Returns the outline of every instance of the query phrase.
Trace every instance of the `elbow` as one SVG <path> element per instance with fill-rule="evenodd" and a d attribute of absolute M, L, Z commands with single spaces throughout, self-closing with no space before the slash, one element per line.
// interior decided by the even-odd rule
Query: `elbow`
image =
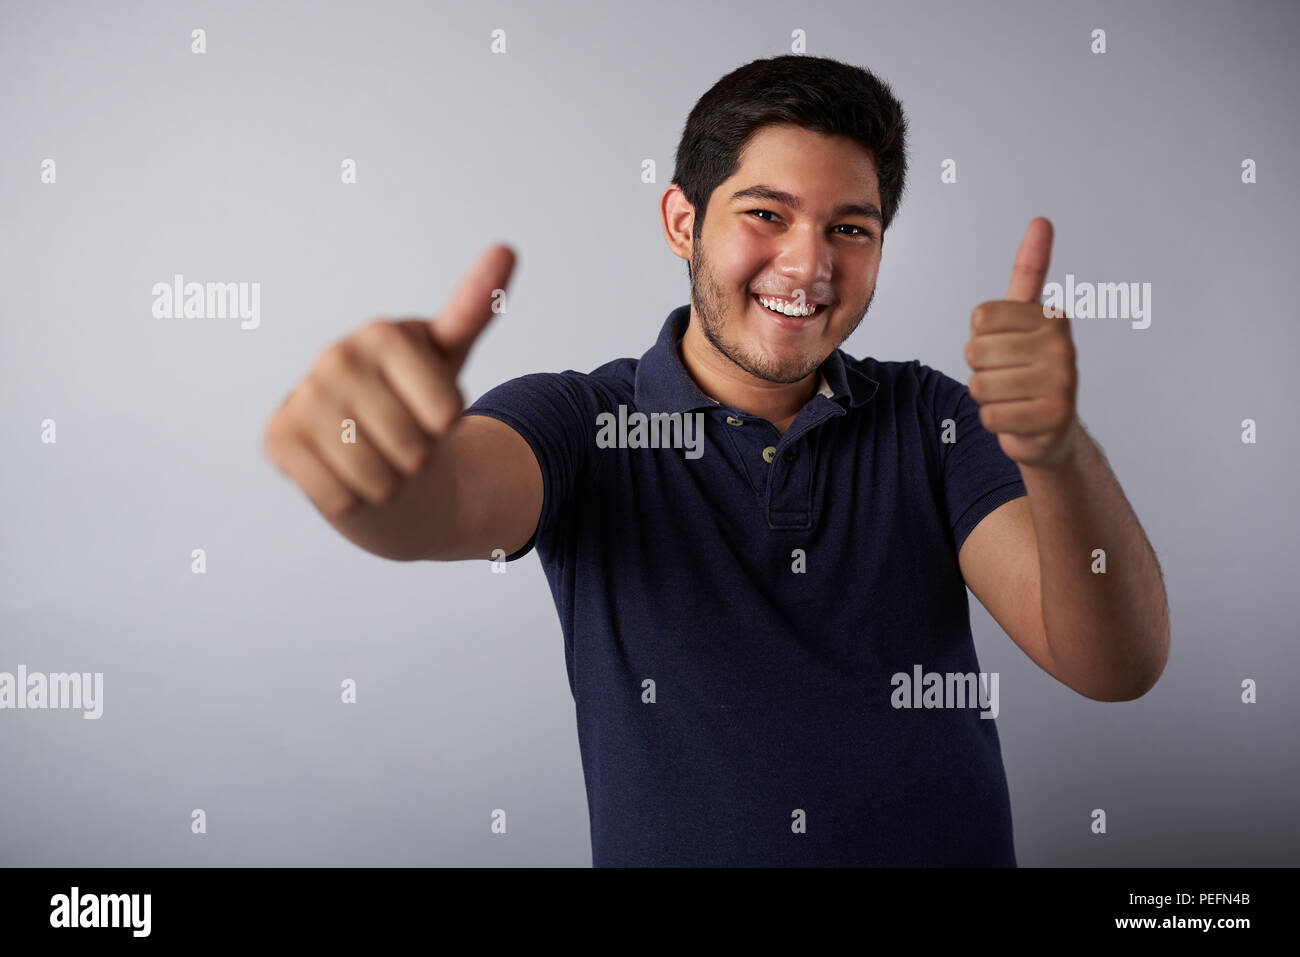
<path fill-rule="evenodd" d="M 1147 672 L 1138 672 L 1128 677 L 1123 681 L 1114 683 L 1100 693 L 1091 694 L 1083 691 L 1086 696 L 1094 700 L 1106 702 L 1123 702 L 1136 700 L 1144 696 L 1155 686 L 1163 669 L 1153 673 Z"/>
<path fill-rule="evenodd" d="M 1161 640 L 1155 644 L 1156 650 L 1140 659 L 1127 661 L 1124 667 L 1110 676 L 1109 680 L 1096 685 L 1074 688 L 1081 694 L 1093 700 L 1104 702 L 1123 702 L 1137 700 L 1152 690 L 1162 676 L 1168 661 L 1168 637 L 1166 633 Z"/>

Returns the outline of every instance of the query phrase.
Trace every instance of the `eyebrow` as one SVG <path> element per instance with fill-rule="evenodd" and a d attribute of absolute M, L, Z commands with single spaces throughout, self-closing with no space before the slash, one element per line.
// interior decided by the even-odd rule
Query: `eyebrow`
<path fill-rule="evenodd" d="M 737 191 L 731 198 L 731 202 L 746 199 L 766 200 L 779 203 L 797 211 L 803 211 L 802 199 L 789 192 L 761 184 Z M 848 215 L 855 215 L 874 220 L 883 227 L 883 216 L 878 207 L 870 203 L 844 203 L 836 207 L 832 212 L 832 219 Z"/>

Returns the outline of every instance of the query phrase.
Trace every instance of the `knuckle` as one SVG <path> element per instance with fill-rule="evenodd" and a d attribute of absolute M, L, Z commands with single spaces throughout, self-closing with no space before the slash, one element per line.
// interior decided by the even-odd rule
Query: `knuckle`
<path fill-rule="evenodd" d="M 321 379 L 314 370 L 300 384 L 291 401 L 294 408 L 304 408 L 315 411 L 328 403 L 329 392 L 323 384 Z"/>
<path fill-rule="evenodd" d="M 375 317 L 363 325 L 354 335 L 355 342 L 371 352 L 381 352 L 392 348 L 405 338 L 395 322 Z"/>
<path fill-rule="evenodd" d="M 265 458 L 282 474 L 286 474 L 283 458 L 283 451 L 285 444 L 285 439 L 279 430 L 268 427 L 262 438 L 262 452 Z"/>
<path fill-rule="evenodd" d="M 321 352 L 313 368 L 317 374 L 332 379 L 341 377 L 354 371 L 358 364 L 353 348 L 348 339 L 328 347 Z"/>
<path fill-rule="evenodd" d="M 336 493 L 328 495 L 318 504 L 318 508 L 330 518 L 341 518 L 353 510 L 358 503 L 357 498 L 345 490 L 340 489 Z"/>
<path fill-rule="evenodd" d="M 277 412 L 269 417 L 263 429 L 261 440 L 262 451 L 269 456 L 273 450 L 277 448 L 281 439 L 281 413 Z"/>
<path fill-rule="evenodd" d="M 282 457 L 285 450 L 298 440 L 303 428 L 303 408 L 306 401 L 302 384 L 288 398 L 284 404 L 269 418 L 263 432 L 262 443 L 264 451 L 274 460 Z M 313 386 L 309 386 L 307 390 L 309 394 Z"/>

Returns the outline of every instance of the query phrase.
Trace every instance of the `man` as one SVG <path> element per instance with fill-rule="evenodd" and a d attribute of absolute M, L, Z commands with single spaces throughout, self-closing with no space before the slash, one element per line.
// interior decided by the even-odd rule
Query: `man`
<path fill-rule="evenodd" d="M 517 559 L 536 546 L 560 613 L 589 803 L 595 865 L 1016 865 L 1008 796 L 996 727 L 996 675 L 981 674 L 970 634 L 967 585 L 1036 664 L 1079 693 L 1098 700 L 1132 700 L 1154 685 L 1167 659 L 1168 627 L 1161 573 L 1134 514 L 1075 412 L 1076 372 L 1067 319 L 1045 315 L 1039 299 L 1050 255 L 1051 224 L 1035 219 L 1020 246 L 1006 299 L 974 308 L 966 356 L 974 371 L 969 388 L 920 363 L 854 359 L 837 348 L 862 320 L 874 294 L 886 230 L 898 208 L 906 171 L 904 112 L 888 87 L 866 71 L 832 60 L 789 55 L 747 64 L 721 79 L 691 110 L 660 211 L 668 246 L 688 263 L 692 302 L 670 313 L 654 346 L 639 359 L 617 359 L 591 372 L 535 373 L 498 385 L 465 411 L 454 380 L 514 266 L 508 247 L 488 249 L 435 320 L 373 321 L 325 352 L 267 425 L 266 451 L 346 538 L 379 555 L 402 560 Z"/>

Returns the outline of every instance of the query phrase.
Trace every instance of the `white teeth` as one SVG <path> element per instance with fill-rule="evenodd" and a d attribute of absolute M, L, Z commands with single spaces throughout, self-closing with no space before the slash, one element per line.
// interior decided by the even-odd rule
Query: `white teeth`
<path fill-rule="evenodd" d="M 797 317 L 801 318 L 811 316 L 817 309 L 816 304 L 806 304 L 803 308 L 798 307 L 795 303 L 759 296 L 759 301 L 765 308 L 789 317 Z"/>

